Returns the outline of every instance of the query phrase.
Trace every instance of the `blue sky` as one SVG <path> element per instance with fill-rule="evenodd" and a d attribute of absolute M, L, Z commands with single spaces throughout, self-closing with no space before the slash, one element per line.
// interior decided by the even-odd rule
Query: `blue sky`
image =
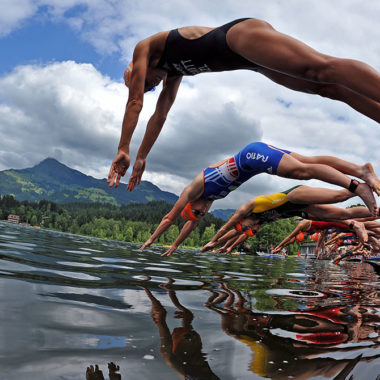
<path fill-rule="evenodd" d="M 86 63 L 91 62 L 99 71 L 115 80 L 121 80 L 124 69 L 124 65 L 120 60 L 120 54 L 116 53 L 106 54 L 97 52 L 93 45 L 82 39 L 80 34 L 75 32 L 66 24 L 62 22 L 53 22 L 44 16 L 44 12 L 40 11 L 32 18 L 26 21 L 23 26 L 13 32 L 4 38 L 0 39 L 0 51 L 5 52 L 5 56 L 0 61 L 0 75 L 3 75 L 12 70 L 15 66 L 33 64 L 45 64 L 68 60 L 73 60 L 78 63 Z"/>
<path fill-rule="evenodd" d="M 380 3 L 355 0 L 298 0 L 216 1 L 193 0 L 190 7 L 188 0 L 137 1 L 122 0 L 0 0 L 0 170 L 31 167 L 47 157 L 53 157 L 78 170 L 98 178 L 106 177 L 117 148 L 128 91 L 122 80 L 123 71 L 132 56 L 134 47 L 139 40 L 157 32 L 187 25 L 217 26 L 241 17 L 256 17 L 268 21 L 278 30 L 299 39 L 325 54 L 362 60 L 380 71 L 380 30 L 378 26 Z M 380 173 L 379 125 L 343 104 L 332 100 L 288 90 L 255 73 L 244 71 L 227 73 L 205 74 L 185 79 L 164 128 L 149 156 L 144 177 L 164 190 L 179 193 L 203 168 L 236 153 L 249 142 L 259 140 L 306 155 L 332 155 L 361 164 L 370 161 Z M 217 208 L 234 207 L 255 195 L 277 191 L 294 185 L 294 181 L 260 175 L 255 180 L 243 185 L 237 194 L 219 202 Z M 160 89 L 145 96 L 144 105 L 131 145 L 132 164 L 144 133 L 147 122 L 154 109 Z M 316 185 L 322 185 L 317 181 L 310 181 Z"/>

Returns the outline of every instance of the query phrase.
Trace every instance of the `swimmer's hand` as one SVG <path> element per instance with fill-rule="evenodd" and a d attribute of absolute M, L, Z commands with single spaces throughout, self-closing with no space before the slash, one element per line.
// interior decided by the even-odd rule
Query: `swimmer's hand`
<path fill-rule="evenodd" d="M 146 248 L 150 246 L 153 242 L 153 240 L 149 239 L 138 249 L 141 251 L 142 251 Z"/>
<path fill-rule="evenodd" d="M 226 254 L 230 254 L 233 249 L 232 245 L 231 247 L 227 248 L 224 253 Z"/>
<path fill-rule="evenodd" d="M 102 371 L 100 370 L 98 365 L 95 365 L 95 369 L 93 365 L 90 365 L 90 367 L 87 367 L 86 374 L 86 380 L 104 380 L 104 377 Z"/>
<path fill-rule="evenodd" d="M 118 187 L 121 177 L 124 176 L 130 164 L 130 159 L 129 154 L 121 150 L 119 150 L 112 163 L 108 176 L 107 182 L 109 185 L 109 187 L 111 187 L 115 184 L 115 188 Z"/>
<path fill-rule="evenodd" d="M 109 376 L 110 380 L 121 380 L 121 374 L 115 373 L 119 371 L 120 371 L 120 366 L 115 364 L 116 363 L 111 362 L 109 364 L 108 362 Z"/>
<path fill-rule="evenodd" d="M 163 257 L 166 256 L 170 256 L 178 247 L 173 245 L 173 246 L 170 247 L 167 251 L 160 255 Z"/>
<path fill-rule="evenodd" d="M 214 242 L 211 242 L 207 243 L 203 248 L 202 247 L 200 251 L 203 252 L 209 251 L 210 250 L 214 248 L 217 244 Z"/>
<path fill-rule="evenodd" d="M 141 179 L 146 165 L 146 160 L 142 158 L 136 158 L 136 160 L 134 164 L 132 174 L 130 177 L 127 189 L 131 192 L 135 187 L 141 183 Z"/>

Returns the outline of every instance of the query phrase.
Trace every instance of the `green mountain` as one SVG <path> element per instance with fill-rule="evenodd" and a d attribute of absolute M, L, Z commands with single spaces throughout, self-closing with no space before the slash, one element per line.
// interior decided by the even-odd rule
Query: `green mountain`
<path fill-rule="evenodd" d="M 217 218 L 219 218 L 225 221 L 229 219 L 230 218 L 232 214 L 234 214 L 236 210 L 234 209 L 216 209 L 210 212 L 210 213 L 214 215 Z"/>
<path fill-rule="evenodd" d="M 133 192 L 127 192 L 125 184 L 120 183 L 118 188 L 109 188 L 105 179 L 100 180 L 70 168 L 56 160 L 51 158 L 47 158 L 34 167 L 20 170 L 10 170 L 0 171 L 0 194 L 11 194 L 18 200 L 38 201 L 44 199 L 59 203 L 86 202 L 105 202 L 117 205 L 126 204 L 133 202 L 144 203 L 155 200 L 162 200 L 172 204 L 179 198 L 174 194 L 169 192 L 161 191 L 158 187 L 147 181 L 142 181 L 140 185 L 136 187 Z"/>

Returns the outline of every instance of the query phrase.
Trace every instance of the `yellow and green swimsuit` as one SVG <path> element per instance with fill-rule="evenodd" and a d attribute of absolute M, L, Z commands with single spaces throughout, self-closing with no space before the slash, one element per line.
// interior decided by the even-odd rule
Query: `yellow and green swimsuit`
<path fill-rule="evenodd" d="M 260 221 L 262 223 L 269 223 L 281 218 L 286 218 L 294 216 L 300 216 L 307 219 L 307 213 L 301 210 L 309 205 L 307 204 L 297 204 L 293 203 L 288 200 L 287 195 L 289 193 L 294 189 L 300 186 L 300 184 L 288 190 L 277 193 L 264 196 L 258 196 L 255 201 L 254 205 L 252 209 L 252 215 L 256 216 Z"/>

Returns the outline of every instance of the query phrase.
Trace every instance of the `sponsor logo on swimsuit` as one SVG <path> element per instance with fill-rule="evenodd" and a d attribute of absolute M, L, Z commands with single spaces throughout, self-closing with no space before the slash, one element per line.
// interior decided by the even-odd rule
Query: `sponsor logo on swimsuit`
<path fill-rule="evenodd" d="M 273 170 L 272 166 L 268 168 L 267 171 L 269 174 L 272 174 Z"/>
<path fill-rule="evenodd" d="M 282 198 L 275 199 L 272 201 L 272 205 L 283 201 L 285 198 L 286 197 L 280 197 Z"/>
<path fill-rule="evenodd" d="M 269 156 L 265 156 L 259 153 L 253 152 L 249 152 L 246 154 L 246 158 L 249 159 L 256 160 L 260 160 L 265 163 L 268 160 Z"/>
<path fill-rule="evenodd" d="M 180 63 L 173 63 L 173 66 L 176 70 L 184 75 L 194 75 L 205 72 L 209 72 L 213 71 L 206 65 L 208 64 L 203 64 L 202 66 L 196 67 L 192 61 L 193 60 L 187 60 L 183 61 L 180 61 Z"/>

